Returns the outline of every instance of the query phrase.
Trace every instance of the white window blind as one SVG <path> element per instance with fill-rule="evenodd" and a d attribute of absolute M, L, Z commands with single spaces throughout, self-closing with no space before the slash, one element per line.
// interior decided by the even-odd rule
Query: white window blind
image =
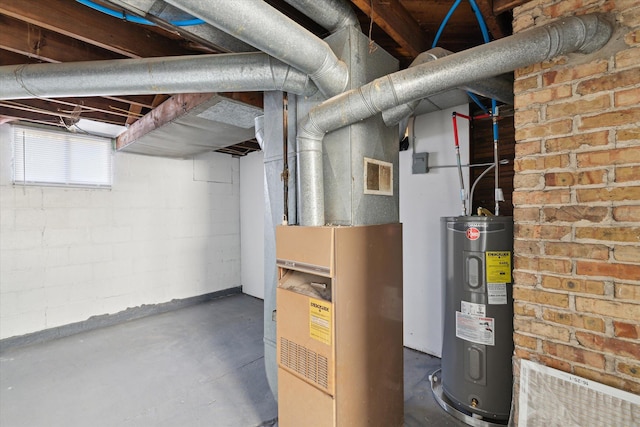
<path fill-rule="evenodd" d="M 110 187 L 112 183 L 112 147 L 111 140 L 107 138 L 13 125 L 14 163 L 14 183 L 29 185 L 50 185 L 71 186 Z"/>

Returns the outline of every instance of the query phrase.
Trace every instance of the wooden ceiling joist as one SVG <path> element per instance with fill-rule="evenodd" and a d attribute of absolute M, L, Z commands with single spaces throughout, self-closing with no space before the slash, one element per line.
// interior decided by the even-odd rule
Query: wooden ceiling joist
<path fill-rule="evenodd" d="M 184 114 L 213 97 L 216 93 L 202 93 L 198 94 L 178 94 L 173 96 L 161 104 L 146 115 L 134 123 L 116 139 L 116 149 L 119 150 L 132 143 L 148 133 L 170 122 L 176 118 Z"/>
<path fill-rule="evenodd" d="M 8 50 L 28 58 L 34 58 L 40 61 L 56 63 L 78 61 L 80 58 L 87 61 L 122 58 L 123 56 L 94 46 L 35 25 L 6 16 L 0 14 L 0 26 L 2 30 L 0 34 L 0 49 Z"/>
<path fill-rule="evenodd" d="M 70 106 L 51 106 L 52 102 L 50 101 L 38 99 L 28 99 L 30 100 L 10 101 L 0 101 L 0 114 L 6 115 L 29 121 L 35 113 L 39 118 L 42 116 L 47 116 L 71 119 L 76 119 L 80 118 L 77 112 L 74 112 L 74 107 Z M 112 124 L 122 124 L 123 120 L 117 116 L 98 111 L 86 111 L 81 113 L 81 117 Z"/>
<path fill-rule="evenodd" d="M 513 9 L 514 8 L 524 4 L 531 0 L 493 0 L 493 12 L 496 16 L 502 13 Z"/>
<path fill-rule="evenodd" d="M 405 49 L 414 57 L 430 48 L 429 44 L 423 32 L 418 24 L 412 17 L 410 13 L 400 4 L 399 0 L 351 0 L 355 5 L 366 14 L 372 18 L 374 22 L 401 46 Z"/>
<path fill-rule="evenodd" d="M 493 4 L 493 0 L 477 0 L 477 4 L 486 24 L 488 30 L 493 36 L 496 39 L 502 38 L 511 34 L 507 31 L 502 22 L 502 20 L 494 13 Z"/>
<path fill-rule="evenodd" d="M 75 1 L 63 0 L 50 0 L 34 2 L 30 7 L 25 7 L 26 0 L 1 0 L 0 5 L 0 13 L 38 26 L 119 54 L 130 58 L 168 56 L 185 54 L 184 46 L 180 42 L 166 38 L 142 26 L 121 20 L 90 9 Z"/>

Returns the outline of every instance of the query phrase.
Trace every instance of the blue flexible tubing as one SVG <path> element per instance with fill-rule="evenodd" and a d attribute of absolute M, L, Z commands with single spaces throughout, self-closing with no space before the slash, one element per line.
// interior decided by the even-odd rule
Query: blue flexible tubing
<path fill-rule="evenodd" d="M 471 7 L 474 12 L 482 33 L 484 41 L 484 43 L 488 43 L 490 40 L 488 30 L 485 22 L 475 0 L 469 0 Z"/>
<path fill-rule="evenodd" d="M 483 38 L 484 43 L 489 43 L 490 39 L 488 30 L 485 22 L 475 0 L 468 0 L 479 24 Z M 461 2 L 461 0 L 456 0 L 443 20 L 437 32 L 432 44 L 432 48 L 436 47 L 440 37 L 446 25 L 454 12 Z M 469 96 L 486 114 L 490 111 L 482 104 L 475 94 L 467 92 Z M 494 142 L 495 142 L 499 139 L 498 125 L 495 119 L 492 126 Z M 491 101 L 491 114 L 495 117 L 497 114 L 497 101 L 493 98 Z M 496 202 L 496 216 L 497 214 L 497 200 Z"/>
<path fill-rule="evenodd" d="M 485 113 L 489 114 L 490 112 L 488 108 L 482 104 L 482 103 L 479 99 L 475 94 L 471 92 L 467 92 L 467 94 Z"/>
<path fill-rule="evenodd" d="M 432 48 L 436 47 L 439 40 L 446 25 L 454 12 L 461 2 L 463 0 L 456 0 L 443 20 L 435 36 L 434 40 L 432 44 Z"/>
<path fill-rule="evenodd" d="M 77 2 L 95 10 L 116 18 L 123 19 L 129 22 L 145 25 L 155 26 L 156 24 L 144 18 L 135 15 L 131 15 L 123 12 L 119 12 L 101 5 L 89 0 L 76 0 Z M 187 26 L 200 25 L 206 22 L 197 18 L 192 19 L 177 21 L 171 21 L 170 24 L 180 27 L 181 26 Z"/>

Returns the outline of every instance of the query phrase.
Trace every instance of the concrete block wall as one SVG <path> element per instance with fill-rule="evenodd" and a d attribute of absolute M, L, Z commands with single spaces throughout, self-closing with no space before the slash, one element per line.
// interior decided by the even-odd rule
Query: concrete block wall
<path fill-rule="evenodd" d="M 515 254 L 514 289 L 515 311 L 514 325 L 516 392 L 519 360 L 528 359 L 630 392 L 640 393 L 640 214 L 640 5 L 637 0 L 534 0 L 514 9 L 514 33 L 563 17 L 597 11 L 608 12 L 621 28 L 606 49 L 588 56 L 571 55 L 516 71 L 515 96 L 516 156 L 514 185 Z"/>
<path fill-rule="evenodd" d="M 114 156 L 114 182 L 111 190 L 28 186 L 14 186 L 11 182 L 10 126 L 1 125 L 0 134 L 0 338 L 12 337 L 84 320 L 92 316 L 122 311 L 128 308 L 180 299 L 240 286 L 239 160 L 227 155 L 212 153 L 197 157 L 197 164 L 217 169 L 212 178 L 195 174 L 194 160 L 177 160 L 119 153 Z"/>

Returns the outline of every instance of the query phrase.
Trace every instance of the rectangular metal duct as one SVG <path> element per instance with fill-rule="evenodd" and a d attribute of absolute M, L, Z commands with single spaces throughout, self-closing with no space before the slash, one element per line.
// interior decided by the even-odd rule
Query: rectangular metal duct
<path fill-rule="evenodd" d="M 333 225 L 363 225 L 393 223 L 399 221 L 398 182 L 398 130 L 397 126 L 387 127 L 383 122 L 382 118 L 379 114 L 355 124 L 328 133 L 323 142 L 323 159 L 325 223 Z M 375 79 L 398 70 L 398 61 L 378 46 L 370 47 L 368 38 L 354 27 L 347 27 L 324 39 L 341 60 L 347 63 L 350 73 L 350 78 L 347 89 L 355 89 Z M 386 164 L 390 167 L 381 169 L 384 173 L 389 172 L 389 184 L 393 187 L 385 194 L 366 191 L 365 172 L 368 164 L 375 165 Z M 325 100 L 319 95 L 306 98 L 299 97 L 297 117 L 306 117 L 310 108 Z M 305 202 L 304 188 L 300 195 L 300 204 Z"/>
<path fill-rule="evenodd" d="M 252 139 L 254 135 L 254 118 L 263 114 L 261 108 L 215 94 L 207 100 L 187 111 L 183 111 L 165 124 L 153 129 L 122 147 L 119 151 L 148 155 L 178 158 L 183 158 L 229 146 Z"/>

